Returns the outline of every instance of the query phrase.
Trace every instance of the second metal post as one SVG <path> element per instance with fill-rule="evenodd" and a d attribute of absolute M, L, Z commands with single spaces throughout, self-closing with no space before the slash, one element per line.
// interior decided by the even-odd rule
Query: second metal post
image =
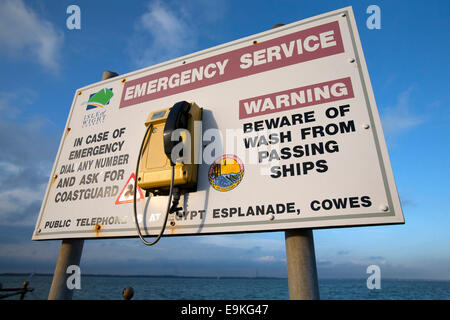
<path fill-rule="evenodd" d="M 315 254 L 313 234 L 312 229 L 294 229 L 292 230 L 286 230 L 285 233 L 286 253 L 288 274 L 289 290 L 289 296 L 291 300 L 313 300 L 320 299 L 319 292 L 317 272 Z"/>

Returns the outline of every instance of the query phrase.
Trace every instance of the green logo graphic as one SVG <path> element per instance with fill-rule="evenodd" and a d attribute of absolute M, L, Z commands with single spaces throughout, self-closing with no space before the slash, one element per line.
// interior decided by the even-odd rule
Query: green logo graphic
<path fill-rule="evenodd" d="M 91 95 L 88 101 L 86 102 L 87 104 L 86 110 L 94 109 L 95 108 L 100 107 L 98 108 L 103 108 L 108 104 L 110 100 L 113 96 L 112 88 L 108 89 L 109 88 L 104 88 L 96 93 Z"/>

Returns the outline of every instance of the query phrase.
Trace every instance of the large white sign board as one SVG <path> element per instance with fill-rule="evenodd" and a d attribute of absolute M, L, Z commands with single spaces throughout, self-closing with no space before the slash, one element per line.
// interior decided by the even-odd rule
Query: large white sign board
<path fill-rule="evenodd" d="M 372 89 L 351 7 L 342 9 L 304 20 L 167 62 L 84 87 L 76 92 L 33 236 L 33 240 L 71 238 L 136 237 L 131 190 L 139 147 L 145 131 L 144 121 L 150 112 L 171 107 L 175 103 L 183 100 L 195 102 L 204 109 L 199 162 L 198 190 L 181 198 L 182 216 L 171 215 L 164 235 L 221 233 L 404 223 L 404 221 Z M 139 190 L 137 200 L 140 221 L 145 234 L 157 234 L 162 225 L 167 203 L 167 196 L 147 197 Z M 220 171 L 212 160 L 234 164 L 228 172 Z"/>

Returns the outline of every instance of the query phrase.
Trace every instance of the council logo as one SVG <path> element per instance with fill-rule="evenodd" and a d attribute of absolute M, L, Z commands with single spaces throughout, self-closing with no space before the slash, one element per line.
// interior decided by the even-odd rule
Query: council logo
<path fill-rule="evenodd" d="M 222 192 L 231 190 L 237 187 L 242 180 L 244 175 L 244 166 L 241 160 L 237 156 L 233 155 L 223 155 L 214 161 L 211 165 L 208 174 L 209 181 L 212 187 L 217 190 Z"/>
<path fill-rule="evenodd" d="M 97 125 L 104 123 L 106 116 L 106 112 L 107 108 L 106 107 L 109 103 L 113 95 L 112 88 L 104 88 L 95 93 L 90 95 L 88 101 L 86 101 L 81 105 L 86 105 L 86 112 L 83 118 L 82 123 L 83 128 L 89 127 Z"/>
<path fill-rule="evenodd" d="M 107 105 L 108 105 L 110 100 L 113 96 L 112 88 L 108 89 L 109 88 L 106 88 L 102 89 L 96 93 L 90 95 L 89 99 L 86 103 L 87 105 L 85 110 L 89 110 L 97 108 L 103 108 Z"/>

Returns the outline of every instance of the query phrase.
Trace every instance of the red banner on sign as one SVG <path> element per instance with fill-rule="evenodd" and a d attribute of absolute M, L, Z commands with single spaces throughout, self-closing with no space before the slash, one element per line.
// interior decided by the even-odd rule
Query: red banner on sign
<path fill-rule="evenodd" d="M 333 22 L 310 28 L 258 43 L 204 59 L 184 64 L 180 66 L 126 82 L 123 91 L 120 104 L 121 108 L 191 90 L 255 74 L 291 65 L 342 53 L 344 49 L 338 21 Z"/>
<path fill-rule="evenodd" d="M 344 99 L 353 98 L 354 94 L 350 77 L 340 79 L 314 84 L 297 88 L 246 99 L 239 102 L 239 119 L 243 119 L 273 113 L 330 102 Z"/>

